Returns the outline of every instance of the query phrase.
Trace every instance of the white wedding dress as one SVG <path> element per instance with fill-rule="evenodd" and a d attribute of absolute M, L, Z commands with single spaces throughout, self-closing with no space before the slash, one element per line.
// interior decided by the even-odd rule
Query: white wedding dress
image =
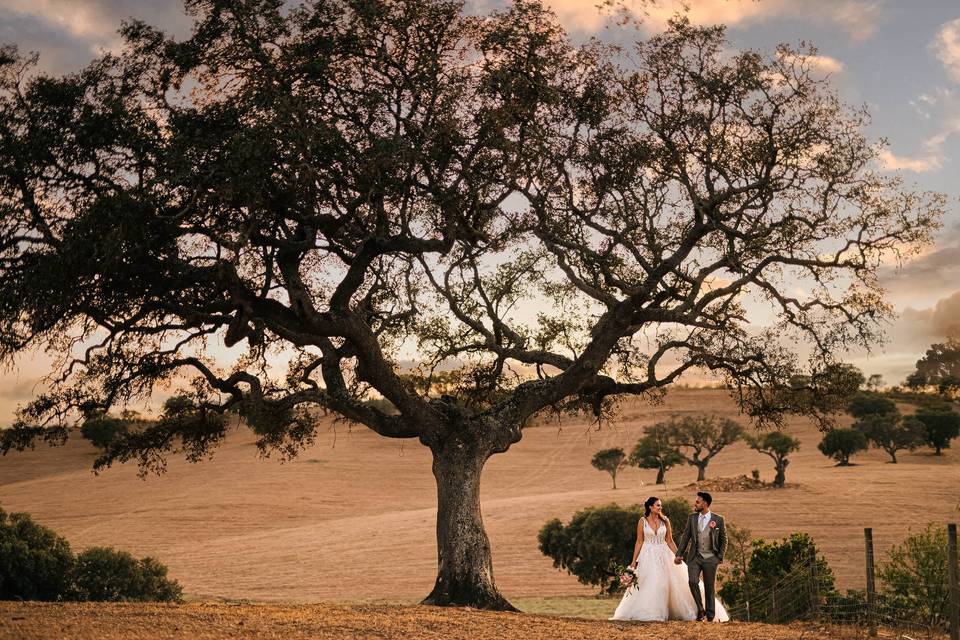
<path fill-rule="evenodd" d="M 668 620 L 696 620 L 697 608 L 688 584 L 688 572 L 686 564 L 675 564 L 674 556 L 665 539 L 667 527 L 661 522 L 655 533 L 644 517 L 644 541 L 638 556 L 636 571 L 638 578 L 637 584 L 626 591 L 611 620 L 663 621 Z M 715 607 L 715 622 L 725 622 L 729 620 L 729 615 L 717 597 Z M 700 584 L 701 598 L 703 602 L 703 584 L 701 579 Z"/>

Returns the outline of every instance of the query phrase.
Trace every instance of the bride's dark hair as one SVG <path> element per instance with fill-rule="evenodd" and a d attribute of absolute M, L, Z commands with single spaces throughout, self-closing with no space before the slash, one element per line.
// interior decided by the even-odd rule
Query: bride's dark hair
<path fill-rule="evenodd" d="M 645 512 L 644 517 L 648 517 L 651 511 L 651 507 L 660 499 L 654 496 L 650 496 L 646 501 L 644 505 Z"/>

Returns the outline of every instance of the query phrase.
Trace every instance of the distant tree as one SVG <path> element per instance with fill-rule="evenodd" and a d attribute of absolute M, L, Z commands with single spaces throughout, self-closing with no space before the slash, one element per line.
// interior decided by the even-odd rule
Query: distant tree
<path fill-rule="evenodd" d="M 744 429 L 742 425 L 729 418 L 712 415 L 698 415 L 671 419 L 668 423 L 667 432 L 673 444 L 681 450 L 687 463 L 698 468 L 697 480 L 704 480 L 707 465 L 721 450 L 743 437 Z"/>
<path fill-rule="evenodd" d="M 666 471 L 675 466 L 684 462 L 685 458 L 671 441 L 669 429 L 665 423 L 658 423 L 647 429 L 645 434 L 634 447 L 629 457 L 629 463 L 640 468 L 657 470 L 656 484 L 664 484 Z"/>
<path fill-rule="evenodd" d="M 854 417 L 860 419 L 870 415 L 897 414 L 898 410 L 894 401 L 884 396 L 874 393 L 860 393 L 855 396 L 847 407 L 847 412 Z"/>
<path fill-rule="evenodd" d="M 50 601 L 63 598 L 70 588 L 74 558 L 67 540 L 48 528 L 35 522 L 25 513 L 8 513 L 0 507 L 0 600 L 39 600 Z"/>
<path fill-rule="evenodd" d="M 747 435 L 745 439 L 749 447 L 770 457 L 775 463 L 776 475 L 773 484 L 777 487 L 783 487 L 785 483 L 785 470 L 789 464 L 788 455 L 800 449 L 800 441 L 780 430 L 758 435 Z"/>
<path fill-rule="evenodd" d="M 849 458 L 854 454 L 868 449 L 868 441 L 863 432 L 853 429 L 837 428 L 827 432 L 817 447 L 825 455 L 838 461 L 838 466 L 850 466 Z"/>
<path fill-rule="evenodd" d="M 618 473 L 623 467 L 627 466 L 627 456 L 622 448 L 617 447 L 598 451 L 593 457 L 591 461 L 592 466 L 597 469 L 609 473 L 612 479 L 613 485 L 613 489 L 616 489 L 616 478 Z"/>
<path fill-rule="evenodd" d="M 960 394 L 960 336 L 949 336 L 946 342 L 934 344 L 929 348 L 921 359 L 917 361 L 915 371 L 908 376 L 906 382 L 907 386 L 914 388 L 934 387 L 944 396 L 955 398 Z"/>
<path fill-rule="evenodd" d="M 88 440 L 97 448 L 106 449 L 119 436 L 129 431 L 130 421 L 124 418 L 101 412 L 95 412 L 85 417 L 80 429 L 82 437 Z"/>
<path fill-rule="evenodd" d="M 812 375 L 798 374 L 789 377 L 787 384 L 771 387 L 768 392 L 772 400 L 782 407 L 792 407 L 815 406 L 827 418 L 820 421 L 820 428 L 835 428 L 835 422 L 832 417 L 846 408 L 860 391 L 865 382 L 864 374 L 855 366 L 848 363 L 834 362 Z"/>
<path fill-rule="evenodd" d="M 924 424 L 914 416 L 904 417 L 897 411 L 893 413 L 868 414 L 853 424 L 852 428 L 861 431 L 870 442 L 890 455 L 892 463 L 897 463 L 896 453 L 901 450 L 913 450 L 924 443 L 927 433 Z"/>
<path fill-rule="evenodd" d="M 780 400 L 791 374 L 827 371 L 840 348 L 875 344 L 889 310 L 876 278 L 881 256 L 925 246 L 945 208 L 943 196 L 908 190 L 897 177 L 872 170 L 882 148 L 866 138 L 867 114 L 844 104 L 811 62 L 816 51 L 782 45 L 773 52 L 735 51 L 722 29 L 673 19 L 665 30 L 630 45 L 631 56 L 594 39 L 578 45 L 539 0 L 518 0 L 478 12 L 455 0 L 330 0 L 296 3 L 273 0 L 189 0 L 192 28 L 180 39 L 136 19 L 124 23 L 119 46 L 76 73 L 53 77 L 35 72 L 35 59 L 4 48 L 0 68 L 0 365 L 49 345 L 81 357 L 60 359 L 44 392 L 19 413 L 17 426 L 0 434 L 2 450 L 63 441 L 76 412 L 149 399 L 154 391 L 188 380 L 198 407 L 209 413 L 237 412 L 267 450 L 291 456 L 314 441 L 319 406 L 388 438 L 408 439 L 429 449 L 437 490 L 437 576 L 427 604 L 510 609 L 493 582 L 492 553 L 480 512 L 480 479 L 487 460 L 514 447 L 537 412 L 570 407 L 602 415 L 616 397 L 655 394 L 691 370 L 721 375 L 743 410 L 761 424 L 781 424 L 790 411 L 823 420 L 830 393 Z M 112 443 L 101 466 L 128 459 L 162 471 L 162 457 L 182 452 L 195 461 L 223 442 L 224 423 L 198 412 L 177 431 L 147 429 Z M 770 327 L 757 333 L 743 307 L 758 291 L 769 301 Z M 412 346 L 425 384 L 414 384 L 398 364 L 400 353 Z M 431 374 L 454 366 L 463 370 L 446 393 L 435 394 Z M 375 392 L 391 402 L 397 413 L 385 413 L 365 403 Z M 226 364 L 214 355 L 239 344 L 244 356 Z"/>
<path fill-rule="evenodd" d="M 925 440 L 930 446 L 934 447 L 936 455 L 942 455 L 942 450 L 950 447 L 951 440 L 960 436 L 960 414 L 955 411 L 947 404 L 920 407 L 914 415 L 923 425 L 925 432 Z"/>
<path fill-rule="evenodd" d="M 867 379 L 865 386 L 867 390 L 876 392 L 882 389 L 886 384 L 884 378 L 879 374 L 871 374 Z"/>
<path fill-rule="evenodd" d="M 879 579 L 881 595 L 897 609 L 915 612 L 922 621 L 931 627 L 946 628 L 949 620 L 950 606 L 948 549 L 946 527 L 932 523 L 921 532 L 908 535 L 902 542 L 891 549 L 885 562 L 879 565 L 876 572 Z"/>

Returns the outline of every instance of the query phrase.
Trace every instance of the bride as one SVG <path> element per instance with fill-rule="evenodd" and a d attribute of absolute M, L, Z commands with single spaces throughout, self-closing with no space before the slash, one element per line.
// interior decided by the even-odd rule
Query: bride
<path fill-rule="evenodd" d="M 635 569 L 637 576 L 637 584 L 628 588 L 611 619 L 617 620 L 661 621 L 668 620 L 697 620 L 697 606 L 688 585 L 688 573 L 686 565 L 674 563 L 677 548 L 672 536 L 672 527 L 668 518 L 662 514 L 662 503 L 657 497 L 651 497 L 644 503 L 645 515 L 638 524 L 636 541 L 631 568 Z M 727 622 L 730 618 L 721 602 L 717 598 L 715 621 Z M 700 586 L 702 599 L 703 585 L 701 580 Z"/>

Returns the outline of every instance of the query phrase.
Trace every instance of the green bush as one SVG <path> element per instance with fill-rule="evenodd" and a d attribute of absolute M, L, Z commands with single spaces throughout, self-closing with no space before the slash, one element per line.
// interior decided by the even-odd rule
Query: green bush
<path fill-rule="evenodd" d="M 674 497 L 661 500 L 663 514 L 671 521 L 674 542 L 678 543 L 684 531 L 689 515 L 693 513 L 693 505 L 682 497 Z"/>
<path fill-rule="evenodd" d="M 893 606 L 910 612 L 926 625 L 945 627 L 949 619 L 948 553 L 946 527 L 931 524 L 923 531 L 910 535 L 899 545 L 892 548 L 885 563 L 878 566 L 877 573 L 880 583 L 880 594 Z"/>
<path fill-rule="evenodd" d="M 811 551 L 816 557 L 817 551 L 814 541 L 806 533 L 795 533 L 781 541 L 754 540 L 748 544 L 741 542 L 739 553 L 749 553 L 749 560 L 744 563 L 742 558 L 733 565 L 739 565 L 724 582 L 718 592 L 720 596 L 730 609 L 738 608 L 749 609 L 751 621 L 784 622 L 804 616 L 811 610 L 812 604 L 806 580 L 781 580 L 796 570 L 802 570 L 809 565 Z M 830 598 L 836 594 L 833 574 L 825 559 L 817 556 L 818 585 L 822 598 Z M 776 601 L 764 596 L 776 586 L 778 594 Z"/>
<path fill-rule="evenodd" d="M 632 558 L 638 521 L 643 515 L 643 507 L 639 505 L 623 508 L 615 504 L 589 507 L 574 514 L 568 525 L 564 526 L 558 518 L 546 523 L 538 535 L 539 550 L 552 559 L 554 567 L 566 570 L 584 584 L 599 587 L 602 592 L 611 593 L 618 587 L 614 565 L 629 563 Z"/>
<path fill-rule="evenodd" d="M 7 513 L 0 507 L 0 599 L 44 600 L 48 601 L 62 599 L 71 587 L 70 578 L 74 562 L 68 541 L 48 528 L 36 523 L 25 513 Z"/>
<path fill-rule="evenodd" d="M 178 582 L 167 579 L 167 568 L 152 558 L 136 559 L 128 553 L 100 547 L 91 548 L 74 557 L 67 541 L 48 528 L 36 523 L 25 513 L 7 513 L 0 508 L 0 600 L 95 600 L 180 601 L 183 592 Z"/>
<path fill-rule="evenodd" d="M 182 598 L 182 589 L 178 582 L 167 579 L 167 568 L 153 558 L 146 557 L 139 560 L 126 552 L 103 547 L 92 547 L 77 555 L 74 576 L 74 588 L 78 600 L 101 601 L 170 601 L 179 602 Z"/>
<path fill-rule="evenodd" d="M 644 513 L 643 505 L 634 505 L 624 508 L 614 504 L 589 507 L 577 512 L 566 526 L 558 519 L 549 520 L 538 533 L 539 550 L 553 561 L 554 567 L 566 570 L 584 584 L 599 587 L 602 593 L 613 593 L 617 588 L 615 566 L 628 564 L 631 560 L 636 541 L 637 526 Z M 687 517 L 692 511 L 690 504 L 681 498 L 662 499 L 663 513 L 671 521 L 675 542 L 682 533 Z"/>
<path fill-rule="evenodd" d="M 101 449 L 106 449 L 114 440 L 118 435 L 122 435 L 128 433 L 128 425 L 126 420 L 107 414 L 96 414 L 85 419 L 80 429 L 81 435 L 95 446 Z"/>

